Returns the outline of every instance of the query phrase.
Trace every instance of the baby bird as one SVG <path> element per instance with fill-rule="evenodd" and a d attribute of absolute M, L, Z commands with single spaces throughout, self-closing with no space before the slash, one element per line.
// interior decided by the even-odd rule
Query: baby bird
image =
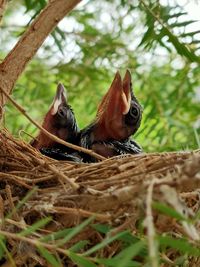
<path fill-rule="evenodd" d="M 123 80 L 123 82 L 119 73 L 117 72 L 111 85 L 108 91 L 103 98 L 99 106 L 95 120 L 88 126 L 81 130 L 80 137 L 80 145 L 86 148 L 91 149 L 97 153 L 107 158 L 118 155 L 127 154 L 135 154 L 143 152 L 141 148 L 135 141 L 130 140 L 130 136 L 132 135 L 138 130 L 142 117 L 142 109 L 138 101 L 133 93 L 132 88 L 131 75 L 129 71 L 127 70 Z M 84 160 L 87 161 L 94 161 L 86 155 L 84 156 Z"/>
<path fill-rule="evenodd" d="M 57 89 L 55 97 L 51 105 L 49 110 L 45 116 L 42 125 L 43 129 L 44 128 L 48 131 L 61 139 L 71 143 L 76 144 L 78 139 L 79 131 L 75 116 L 71 107 L 68 103 L 66 94 L 64 86 L 59 82 Z M 50 157 L 60 160 L 69 160 L 76 161 L 80 162 L 80 158 L 74 150 L 67 147 L 56 142 L 47 136 L 41 131 L 38 135 L 31 143 L 32 146 L 39 150 L 44 154 Z"/>

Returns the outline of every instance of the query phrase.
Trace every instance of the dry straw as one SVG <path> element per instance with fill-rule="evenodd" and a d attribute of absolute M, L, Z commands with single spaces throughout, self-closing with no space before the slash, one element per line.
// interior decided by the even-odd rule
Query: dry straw
<path fill-rule="evenodd" d="M 138 220 L 142 206 L 145 201 L 148 188 L 154 179 L 154 189 L 153 195 L 155 199 L 163 194 L 161 189 L 163 185 L 167 185 L 171 188 L 175 188 L 185 198 L 194 198 L 195 193 L 200 185 L 200 151 L 190 152 L 182 152 L 143 154 L 134 156 L 128 155 L 125 157 L 117 157 L 91 164 L 79 164 L 68 162 L 53 160 L 42 155 L 28 144 L 20 140 L 14 138 L 3 128 L 0 135 L 0 169 L 1 191 L 2 201 L 0 214 L 4 214 L 9 211 L 26 192 L 36 186 L 39 186 L 36 194 L 28 201 L 23 209 L 23 213 L 27 215 L 33 211 L 41 213 L 58 214 L 70 215 L 65 224 L 72 225 L 83 219 L 95 214 L 97 221 L 110 223 L 118 227 L 125 224 L 125 227 L 134 227 L 134 223 Z M 6 190 L 6 185 L 9 185 L 11 191 Z M 71 222 L 71 218 L 77 218 Z M 130 225 L 124 222 L 130 221 Z M 161 198 L 167 198 L 166 195 Z M 18 217 L 24 216 L 19 214 Z"/>

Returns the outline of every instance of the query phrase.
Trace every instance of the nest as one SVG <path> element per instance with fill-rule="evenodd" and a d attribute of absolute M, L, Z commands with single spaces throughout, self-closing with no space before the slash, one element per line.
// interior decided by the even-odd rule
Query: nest
<path fill-rule="evenodd" d="M 138 224 L 141 218 L 145 219 L 145 229 L 150 243 L 152 237 L 150 233 L 152 229 L 158 233 L 171 232 L 181 235 L 185 234 L 193 241 L 199 240 L 200 233 L 199 224 L 193 225 L 182 224 L 176 220 L 152 210 L 152 202 L 158 201 L 171 206 L 179 213 L 189 218 L 194 216 L 199 211 L 200 185 L 200 151 L 186 152 L 157 153 L 134 155 L 120 156 L 89 164 L 79 164 L 70 162 L 58 161 L 45 157 L 25 142 L 14 138 L 7 130 L 3 129 L 0 134 L 0 218 L 6 222 L 2 225 L 1 232 L 8 236 L 9 249 L 15 260 L 17 266 L 26 266 L 27 258 L 31 258 L 32 262 L 29 266 L 47 266 L 31 246 L 28 251 L 26 257 L 20 257 L 25 248 L 17 250 L 19 239 L 14 235 L 20 230 L 46 216 L 50 215 L 53 219 L 47 226 L 40 230 L 39 234 L 49 233 L 77 225 L 89 217 L 94 216 L 95 223 L 107 224 L 112 227 L 111 234 L 113 235 L 123 230 L 128 229 L 133 233 L 137 234 Z M 103 237 L 98 232 L 87 227 L 84 231 L 71 240 L 69 246 L 81 239 L 89 239 L 92 244 L 100 242 Z M 120 247 L 116 243 L 103 251 L 104 255 L 111 256 Z M 27 194 L 31 194 L 19 209 L 15 208 Z M 32 239 L 37 238 L 37 233 Z M 6 214 L 11 214 L 8 218 Z M 64 266 L 74 266 L 69 264 Z M 30 241 L 26 240 L 25 244 Z M 5 262 L 3 266 L 7 266 Z"/>

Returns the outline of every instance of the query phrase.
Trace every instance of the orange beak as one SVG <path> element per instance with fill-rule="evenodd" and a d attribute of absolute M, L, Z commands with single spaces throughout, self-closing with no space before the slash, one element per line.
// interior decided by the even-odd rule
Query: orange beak
<path fill-rule="evenodd" d="M 128 112 L 130 108 L 131 98 L 131 78 L 130 73 L 131 72 L 127 71 L 125 76 L 123 82 L 122 82 L 120 74 L 117 72 L 111 85 L 108 91 L 104 97 L 103 98 L 99 106 L 97 114 L 97 117 L 101 117 L 102 113 L 106 113 L 106 116 L 108 116 L 111 118 L 115 117 L 117 115 L 126 115 Z"/>
<path fill-rule="evenodd" d="M 119 72 L 117 72 L 111 85 L 108 91 L 102 100 L 99 106 L 97 114 L 97 120 L 99 125 L 103 125 L 101 130 L 104 131 L 107 138 L 114 138 L 121 139 L 121 134 L 120 132 L 123 127 L 123 121 L 122 123 L 123 116 L 127 114 L 129 111 L 131 103 L 131 78 L 130 73 L 128 70 L 122 82 Z"/>
<path fill-rule="evenodd" d="M 131 96 L 132 88 L 131 75 L 129 70 L 127 70 L 123 80 L 123 96 L 126 100 L 125 101 L 126 104 L 124 113 L 122 114 L 126 115 L 129 111 L 131 104 Z"/>
<path fill-rule="evenodd" d="M 58 109 L 61 104 L 65 104 L 67 101 L 67 97 L 66 92 L 64 87 L 60 82 L 57 87 L 57 91 L 50 110 L 51 115 L 55 115 L 58 111 Z"/>

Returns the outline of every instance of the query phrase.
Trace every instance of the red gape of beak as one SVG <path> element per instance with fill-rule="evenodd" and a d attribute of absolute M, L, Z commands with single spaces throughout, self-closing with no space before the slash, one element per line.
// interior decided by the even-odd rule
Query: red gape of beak
<path fill-rule="evenodd" d="M 131 103 L 131 78 L 130 73 L 128 70 L 122 82 L 119 72 L 117 72 L 111 85 L 108 91 L 102 100 L 99 106 L 97 114 L 97 122 L 98 126 L 97 126 L 94 134 L 98 140 L 107 140 L 112 139 L 119 140 L 127 138 L 126 127 L 124 123 L 124 116 L 129 112 Z"/>

